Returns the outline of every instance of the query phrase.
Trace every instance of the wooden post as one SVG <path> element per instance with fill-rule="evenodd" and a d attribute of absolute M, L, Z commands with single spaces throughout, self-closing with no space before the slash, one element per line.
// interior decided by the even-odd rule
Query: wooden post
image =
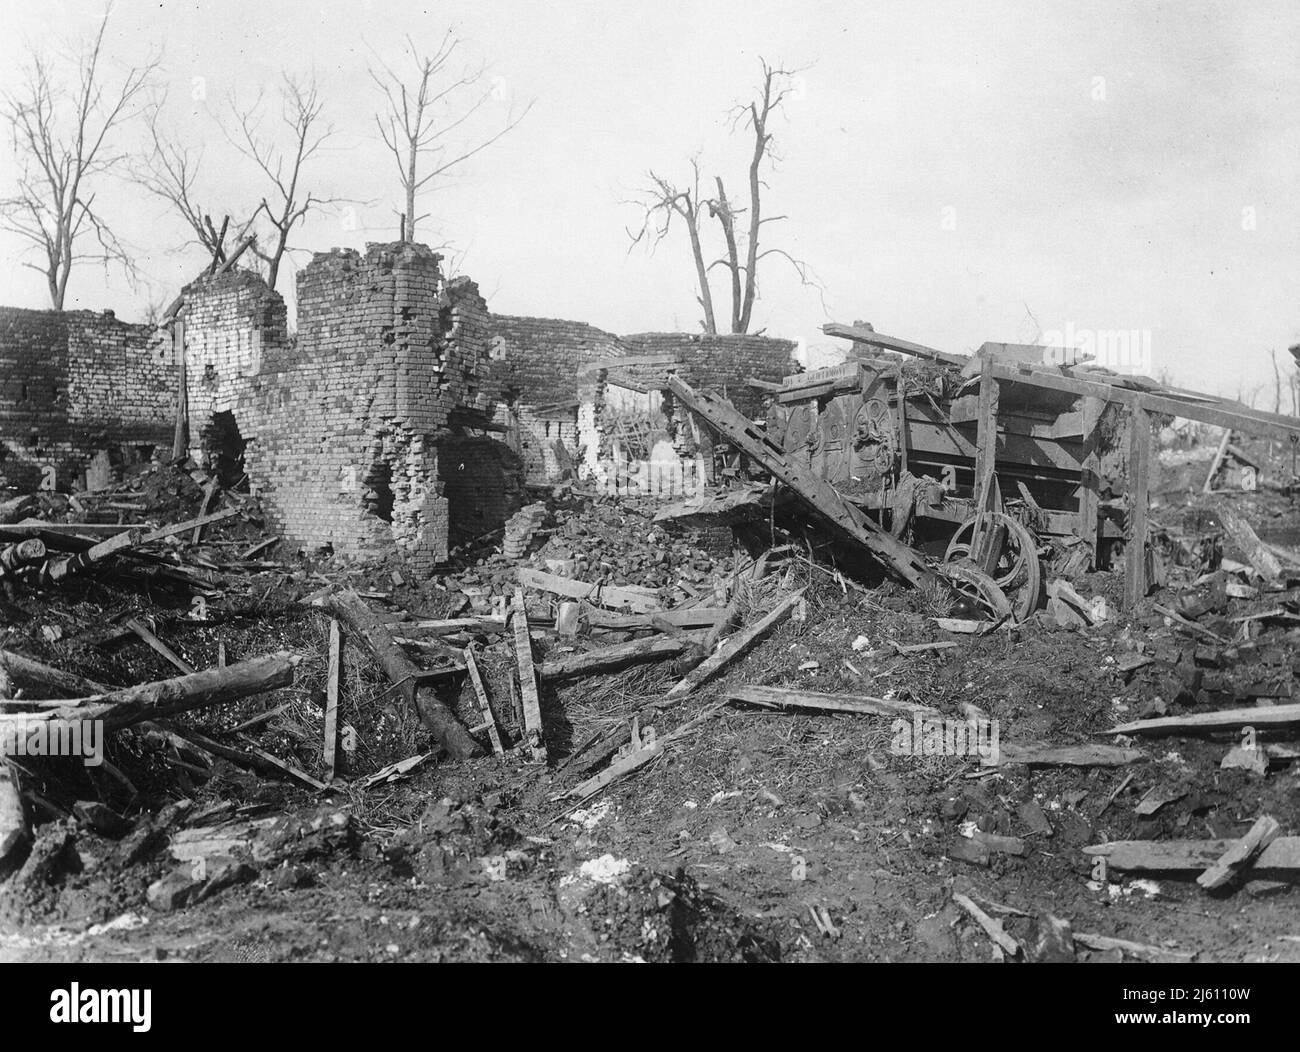
<path fill-rule="evenodd" d="M 1078 534 L 1084 541 L 1088 555 L 1088 568 L 1096 568 L 1097 556 L 1099 517 L 1100 447 L 1101 436 L 1098 427 L 1105 404 L 1099 399 L 1091 396 L 1082 398 L 1082 408 L 1083 456 L 1078 508 Z"/>
<path fill-rule="evenodd" d="M 494 753 L 500 755 L 504 752 L 503 744 L 490 706 L 490 702 L 475 659 L 472 647 L 466 647 L 464 651 L 465 662 L 471 683 L 477 697 L 484 721 L 479 728 L 471 728 L 471 734 L 481 729 L 487 730 L 491 741 Z"/>
<path fill-rule="evenodd" d="M 173 345 L 177 360 L 178 386 L 177 404 L 172 457 L 173 461 L 182 461 L 188 456 L 189 440 L 188 396 L 187 369 L 185 346 L 185 321 L 179 316 L 174 323 Z"/>
<path fill-rule="evenodd" d="M 1214 480 L 1223 462 L 1232 438 L 1232 432 L 1231 428 L 1225 428 L 1223 436 L 1213 459 L 1201 492 L 1208 494 L 1212 491 Z"/>
<path fill-rule="evenodd" d="M 332 781 L 335 774 L 337 746 L 337 724 L 340 678 L 341 639 L 339 620 L 331 618 L 329 630 L 329 643 L 328 666 L 326 685 L 326 704 L 324 722 L 324 746 L 323 757 L 326 768 L 326 781 Z"/>
<path fill-rule="evenodd" d="M 1150 413 L 1142 404 L 1134 406 L 1129 429 L 1129 468 L 1128 491 L 1130 504 L 1129 517 L 1129 534 L 1126 552 L 1126 585 L 1125 596 L 1127 609 L 1132 609 L 1146 596 L 1148 584 L 1146 550 L 1149 499 L 1148 482 L 1151 441 Z"/>
<path fill-rule="evenodd" d="M 971 558 L 979 566 L 989 562 L 990 553 L 985 550 L 990 539 L 988 520 L 990 513 L 1000 510 L 1000 496 L 998 492 L 995 472 L 1000 389 L 993 373 L 993 358 L 987 355 L 982 361 L 978 408 L 977 435 L 977 451 L 975 467 L 975 503 L 977 515 L 971 549 Z"/>

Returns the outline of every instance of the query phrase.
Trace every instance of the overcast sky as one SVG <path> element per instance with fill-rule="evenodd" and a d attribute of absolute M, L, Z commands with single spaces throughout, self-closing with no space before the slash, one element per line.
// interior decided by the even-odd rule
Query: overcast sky
<path fill-rule="evenodd" d="M 401 191 L 372 121 L 378 99 L 365 74 L 376 55 L 396 66 L 406 34 L 431 49 L 451 22 L 498 89 L 481 128 L 536 100 L 524 123 L 421 202 L 429 214 L 418 239 L 456 246 L 459 267 L 478 281 L 493 311 L 579 319 L 616 332 L 699 328 L 692 271 L 684 237 L 629 254 L 626 228 L 640 223 L 631 199 L 650 169 L 684 180 L 693 155 L 742 195 L 748 142 L 729 128 L 726 111 L 757 83 L 760 57 L 805 70 L 775 131 L 781 160 L 769 171 L 765 212 L 790 217 L 767 228 L 770 243 L 810 262 L 824 288 L 805 288 L 779 259 L 766 260 L 754 327 L 819 345 L 824 321 L 869 319 L 877 330 L 954 351 L 1035 338 L 1044 330 L 1150 332 L 1153 372 L 1228 395 L 1271 383 L 1270 354 L 1300 340 L 1300 11 L 1295 3 L 899 2 L 503 2 L 437 7 L 362 0 L 176 2 L 117 0 L 110 23 L 109 52 L 118 65 L 162 48 L 167 120 L 181 138 L 207 149 L 200 186 L 212 212 L 242 212 L 261 197 L 257 174 L 230 151 L 212 117 L 231 90 L 248 102 L 285 72 L 316 75 L 336 137 L 307 177 L 316 191 L 365 203 L 312 219 L 294 241 L 306 251 L 394 239 Z M 89 267 L 74 273 L 67 305 L 138 317 L 148 301 L 166 301 L 204 262 L 162 206 L 128 184 L 105 181 L 95 202 L 135 250 L 148 284 L 132 291 L 120 273 Z M 84 36 L 98 21 L 96 3 L 1 1 L 0 83 L 14 89 L 24 49 Z M 0 303 L 45 307 L 42 277 L 18 266 L 21 243 L 0 237 Z M 6 142 L 0 185 L 9 193 L 15 162 Z M 126 130 L 118 144 L 134 149 L 139 130 Z M 714 293 L 723 314 L 728 290 L 719 279 Z"/>

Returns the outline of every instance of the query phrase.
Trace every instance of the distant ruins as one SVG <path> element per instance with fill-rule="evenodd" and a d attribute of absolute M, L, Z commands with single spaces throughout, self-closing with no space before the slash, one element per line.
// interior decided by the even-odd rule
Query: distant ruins
<path fill-rule="evenodd" d="M 28 491 L 42 486 L 67 492 L 102 488 L 135 465 L 170 456 L 182 384 L 186 401 L 190 455 L 230 487 L 244 482 L 262 496 L 273 525 L 293 546 L 370 560 L 395 554 L 418 570 L 446 561 L 452 547 L 496 530 L 525 501 L 526 489 L 572 478 L 609 482 L 617 492 L 643 492 L 625 484 L 641 463 L 669 458 L 706 482 L 715 477 L 712 439 L 666 393 L 668 375 L 724 389 L 743 411 L 762 415 L 766 386 L 795 370 L 793 342 L 759 337 L 655 333 L 619 337 L 581 322 L 491 315 L 475 284 L 464 277 L 446 281 L 438 255 L 423 245 L 399 242 L 317 254 L 297 275 L 298 332 L 289 333 L 284 300 L 252 272 L 234 269 L 186 285 L 158 328 L 119 322 L 112 313 L 0 310 L 0 484 Z"/>

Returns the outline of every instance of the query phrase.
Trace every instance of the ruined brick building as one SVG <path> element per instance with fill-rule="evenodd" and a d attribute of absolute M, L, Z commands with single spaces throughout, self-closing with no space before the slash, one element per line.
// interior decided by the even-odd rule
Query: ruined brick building
<path fill-rule="evenodd" d="M 245 483 L 262 497 L 272 524 L 292 546 L 364 559 L 398 555 L 418 570 L 445 561 L 452 547 L 497 529 L 523 502 L 525 483 L 546 484 L 568 477 L 599 480 L 656 451 L 708 471 L 709 437 L 662 392 L 671 371 L 692 383 L 723 388 L 744 412 L 761 416 L 764 392 L 746 380 L 774 382 L 792 370 L 793 343 L 759 337 L 654 333 L 621 338 L 581 322 L 491 315 L 475 284 L 464 277 L 446 281 L 437 255 L 425 246 L 398 242 L 317 254 L 297 275 L 297 333 L 290 333 L 284 300 L 253 272 L 233 269 L 188 284 L 159 328 L 120 322 L 110 313 L 0 310 L 0 486 L 28 492 L 40 485 L 65 491 L 101 487 L 137 463 L 169 457 L 182 388 L 188 409 L 190 454 L 231 486 Z"/>

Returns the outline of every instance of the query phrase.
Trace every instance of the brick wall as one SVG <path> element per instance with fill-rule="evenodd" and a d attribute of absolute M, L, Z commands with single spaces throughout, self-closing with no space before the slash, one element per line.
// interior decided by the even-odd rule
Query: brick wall
<path fill-rule="evenodd" d="M 153 447 L 170 442 L 174 420 L 176 366 L 169 345 L 151 341 L 151 328 L 118 321 L 112 313 L 38 311 L 0 307 L 0 476 L 4 484 L 27 492 L 49 480 L 48 468 L 54 468 L 53 482 L 62 492 L 85 487 L 87 467 L 95 464 L 91 482 L 106 484 L 113 468 L 149 455 Z"/>
<path fill-rule="evenodd" d="M 797 344 L 793 341 L 753 335 L 713 335 L 682 333 L 641 333 L 621 337 L 634 355 L 672 354 L 682 363 L 677 372 L 691 386 L 710 388 L 725 393 L 740 412 L 753 416 L 761 415 L 764 407 L 763 391 L 744 385 L 749 377 L 775 383 L 799 369 L 794 357 Z"/>
<path fill-rule="evenodd" d="M 513 439 L 525 462 L 528 483 L 543 484 L 558 481 L 562 475 L 561 463 L 553 448 L 554 441 L 562 441 L 569 459 L 576 464 L 582 457 L 578 416 L 583 384 L 592 383 L 582 367 L 594 361 L 625 356 L 631 353 L 618 337 L 583 322 L 546 318 L 491 315 L 491 363 L 501 399 L 510 411 L 498 410 L 498 420 L 515 428 Z"/>
<path fill-rule="evenodd" d="M 482 485 L 453 487 L 473 508 L 453 510 L 440 471 L 441 445 L 488 423 L 496 388 L 489 362 L 487 307 L 472 280 L 443 281 L 438 256 L 425 246 L 395 243 L 318 254 L 298 275 L 298 333 L 292 341 L 285 336 L 281 299 L 251 274 L 230 282 L 200 282 L 186 290 L 187 362 L 211 388 L 191 400 L 192 433 L 202 434 L 213 413 L 230 409 L 242 440 L 249 483 L 263 495 L 276 527 L 294 544 L 312 551 L 326 546 L 351 557 L 378 558 L 397 551 L 418 570 L 446 560 L 453 522 L 505 521 L 520 493 L 518 462 L 502 443 L 480 436 L 455 451 L 471 462 Z M 488 483 L 495 475 L 507 480 L 489 496 Z"/>

